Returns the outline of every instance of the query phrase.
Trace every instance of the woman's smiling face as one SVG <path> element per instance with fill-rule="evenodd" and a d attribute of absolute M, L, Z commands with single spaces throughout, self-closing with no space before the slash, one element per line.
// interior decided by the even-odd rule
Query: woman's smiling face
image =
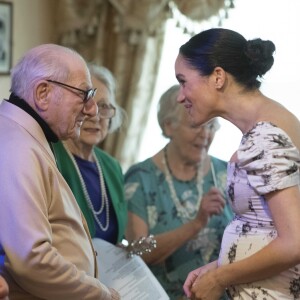
<path fill-rule="evenodd" d="M 97 145 L 105 139 L 108 133 L 110 119 L 105 119 L 101 118 L 99 114 L 94 117 L 86 117 L 81 127 L 80 134 L 79 142 L 91 146 Z M 104 83 L 97 79 L 93 76 L 91 76 L 93 87 L 97 89 L 97 93 L 94 99 L 97 105 L 105 104 L 108 105 L 110 104 L 110 95 L 108 89 Z"/>
<path fill-rule="evenodd" d="M 178 102 L 184 105 L 184 106 L 196 125 L 202 124 L 214 117 L 212 113 L 213 111 L 213 101 L 210 76 L 201 76 L 197 70 L 192 68 L 183 57 L 179 54 L 176 60 L 175 65 L 175 71 L 176 77 L 180 85 L 180 89 L 178 98 Z"/>

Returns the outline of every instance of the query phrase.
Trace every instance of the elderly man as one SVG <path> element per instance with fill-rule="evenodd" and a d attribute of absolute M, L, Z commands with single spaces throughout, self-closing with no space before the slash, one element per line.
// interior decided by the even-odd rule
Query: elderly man
<path fill-rule="evenodd" d="M 0 272 L 6 280 L 9 286 L 11 300 L 16 299 L 79 299 L 120 299 L 117 292 L 104 286 L 97 278 L 97 269 L 95 255 L 85 221 L 70 189 L 56 167 L 55 158 L 51 149 L 51 143 L 60 139 L 64 140 L 79 134 L 80 126 L 85 116 L 93 116 L 98 112 L 93 98 L 95 91 L 91 86 L 90 75 L 85 62 L 81 56 L 73 50 L 53 44 L 45 44 L 34 48 L 27 52 L 13 69 L 11 78 L 12 82 L 10 99 L 2 102 L 0 106 L 0 248 Z"/>

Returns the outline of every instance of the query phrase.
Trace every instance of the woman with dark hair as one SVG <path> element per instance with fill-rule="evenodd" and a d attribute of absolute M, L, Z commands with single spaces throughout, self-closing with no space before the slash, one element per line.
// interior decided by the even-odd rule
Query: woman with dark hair
<path fill-rule="evenodd" d="M 178 101 L 184 105 L 196 124 L 202 124 L 214 117 L 221 117 L 231 122 L 240 129 L 243 135 L 240 145 L 228 164 L 227 183 L 227 191 L 235 216 L 225 230 L 218 260 L 191 272 L 187 278 L 184 287 L 187 296 L 193 299 L 218 299 L 226 288 L 231 299 L 300 299 L 300 237 L 299 233 L 300 219 L 299 167 L 300 159 L 300 124 L 298 118 L 277 102 L 262 94 L 259 89 L 262 76 L 273 66 L 275 46 L 272 42 L 259 39 L 247 40 L 240 34 L 231 30 L 218 28 L 204 31 L 196 35 L 181 47 L 175 65 L 176 76 L 181 85 Z"/>
<path fill-rule="evenodd" d="M 181 300 L 185 299 L 182 287 L 186 277 L 195 265 L 204 265 L 217 259 L 224 229 L 231 219 L 233 215 L 225 195 L 227 162 L 226 162 L 208 154 L 209 148 L 220 125 L 216 117 L 202 126 L 195 126 L 183 107 L 177 104 L 179 88 L 178 84 L 169 88 L 160 98 L 157 115 L 159 125 L 164 136 L 168 139 L 168 143 L 153 156 L 131 166 L 125 175 L 125 195 L 128 202 L 128 222 L 126 234 L 129 239 L 137 239 L 141 236 L 153 235 L 157 242 L 156 248 L 150 253 L 146 253 L 143 258 L 166 291 L 171 300 Z"/>

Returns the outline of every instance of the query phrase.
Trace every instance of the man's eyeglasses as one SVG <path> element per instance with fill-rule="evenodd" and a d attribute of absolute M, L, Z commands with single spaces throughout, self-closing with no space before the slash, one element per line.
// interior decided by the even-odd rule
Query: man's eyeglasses
<path fill-rule="evenodd" d="M 115 116 L 116 109 L 113 105 L 104 103 L 99 103 L 97 104 L 98 108 L 98 114 L 100 117 L 101 118 L 105 119 L 109 119 Z"/>
<path fill-rule="evenodd" d="M 64 87 L 70 88 L 80 92 L 83 96 L 83 102 L 86 103 L 95 96 L 97 89 L 95 89 L 83 90 L 76 87 L 71 86 L 67 84 L 52 80 L 47 80 L 47 81 L 61 86 Z"/>

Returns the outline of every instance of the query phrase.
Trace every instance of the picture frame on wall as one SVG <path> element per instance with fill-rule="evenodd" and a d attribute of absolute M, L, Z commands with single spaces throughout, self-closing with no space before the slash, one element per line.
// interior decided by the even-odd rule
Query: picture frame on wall
<path fill-rule="evenodd" d="M 0 2 L 0 75 L 3 75 L 11 73 L 10 72 L 12 61 L 12 3 L 1 1 Z"/>

